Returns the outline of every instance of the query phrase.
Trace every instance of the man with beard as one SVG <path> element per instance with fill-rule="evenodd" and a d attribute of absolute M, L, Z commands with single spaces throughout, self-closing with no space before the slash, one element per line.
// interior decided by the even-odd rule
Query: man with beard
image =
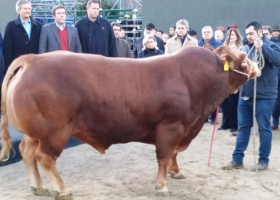
<path fill-rule="evenodd" d="M 272 130 L 270 120 L 277 96 L 277 69 L 280 65 L 280 46 L 273 42 L 267 40 L 263 33 L 262 27 L 260 23 L 255 21 L 252 21 L 246 25 L 246 36 L 248 41 L 247 45 L 243 46 L 242 50 L 248 54 L 250 52 L 248 56 L 251 60 L 259 62 L 261 66 L 264 65 L 260 77 L 257 78 L 256 97 L 256 105 L 254 105 L 254 79 L 249 80 L 240 87 L 240 97 L 238 105 L 238 130 L 235 149 L 232 156 L 232 161 L 223 169 L 239 169 L 244 167 L 243 162 L 244 152 L 247 148 L 249 141 L 253 124 L 253 110 L 255 106 L 256 112 L 255 118 L 258 124 L 258 129 L 260 141 L 259 152 L 259 159 L 255 169 L 260 170 L 264 170 L 268 169 L 269 157 L 271 151 L 272 135 Z M 259 54 L 256 50 L 261 48 L 264 61 L 262 61 Z M 255 48 L 252 49 L 254 44 Z"/>

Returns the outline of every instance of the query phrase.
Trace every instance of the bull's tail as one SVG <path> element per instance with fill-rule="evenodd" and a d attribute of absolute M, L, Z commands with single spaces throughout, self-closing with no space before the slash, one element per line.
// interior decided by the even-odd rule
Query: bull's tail
<path fill-rule="evenodd" d="M 1 133 L 1 143 L 2 148 L 0 154 L 0 161 L 5 161 L 9 159 L 10 155 L 10 150 L 13 149 L 12 143 L 9 131 L 9 123 L 7 113 L 7 90 L 9 82 L 23 64 L 22 61 L 23 59 L 18 58 L 11 64 L 4 78 L 2 85 L 2 91 L 1 89 L 2 95 L 1 105 L 2 115 L 0 127 Z"/>

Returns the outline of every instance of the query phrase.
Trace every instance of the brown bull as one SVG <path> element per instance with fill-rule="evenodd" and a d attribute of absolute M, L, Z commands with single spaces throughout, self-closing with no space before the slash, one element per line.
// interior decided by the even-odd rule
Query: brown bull
<path fill-rule="evenodd" d="M 185 150 L 200 131 L 207 116 L 231 93 L 236 90 L 239 85 L 256 76 L 258 69 L 251 61 L 247 59 L 244 53 L 222 46 L 215 50 L 216 53 L 200 47 L 192 47 L 184 48 L 177 53 L 139 60 L 120 58 L 107 58 L 96 55 L 78 54 L 67 52 L 55 52 L 38 55 L 25 55 L 15 60 L 9 68 L 4 80 L 2 90 L 2 148 L 0 159 L 8 158 L 11 146 L 8 128 L 8 122 L 12 124 L 16 129 L 24 134 L 20 147 L 21 154 L 30 179 L 32 192 L 37 195 L 50 195 L 51 192 L 44 188 L 36 163 L 39 162 L 52 185 L 56 195 L 56 199 L 71 199 L 71 195 L 67 190 L 56 168 L 56 161 L 62 152 L 70 136 L 74 137 L 92 146 L 102 154 L 113 144 L 136 141 L 155 145 L 158 164 L 157 188 L 159 195 L 168 195 L 166 176 L 169 171 L 172 178 L 184 178 L 179 169 L 176 158 L 178 153 Z M 231 71 L 224 71 L 223 66 L 226 61 L 230 64 Z"/>

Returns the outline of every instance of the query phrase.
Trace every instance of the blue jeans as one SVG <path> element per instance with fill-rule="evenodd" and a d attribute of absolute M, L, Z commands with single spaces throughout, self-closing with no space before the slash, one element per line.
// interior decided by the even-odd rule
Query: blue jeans
<path fill-rule="evenodd" d="M 268 164 L 269 160 L 269 156 L 271 151 L 272 135 L 272 130 L 270 122 L 270 118 L 273 110 L 276 99 L 256 99 L 256 120 L 258 124 L 259 130 L 260 145 L 259 150 L 259 162 L 262 162 Z M 247 148 L 249 141 L 251 129 L 253 125 L 253 99 L 251 98 L 248 100 L 244 100 L 240 98 L 238 105 L 238 132 L 236 141 L 236 145 L 235 149 L 233 153 L 233 161 L 237 163 L 243 164 L 244 152 Z"/>

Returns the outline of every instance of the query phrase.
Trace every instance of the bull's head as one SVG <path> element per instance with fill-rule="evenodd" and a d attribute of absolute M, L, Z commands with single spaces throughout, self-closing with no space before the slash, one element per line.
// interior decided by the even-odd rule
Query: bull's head
<path fill-rule="evenodd" d="M 258 64 L 252 61 L 247 57 L 246 53 L 235 49 L 231 49 L 230 47 L 225 46 L 221 46 L 216 49 L 212 52 L 214 52 L 221 56 L 220 57 L 222 61 L 224 64 L 228 61 L 229 69 L 237 73 L 247 76 L 248 79 L 257 77 L 260 73 L 260 71 L 258 67 Z"/>

